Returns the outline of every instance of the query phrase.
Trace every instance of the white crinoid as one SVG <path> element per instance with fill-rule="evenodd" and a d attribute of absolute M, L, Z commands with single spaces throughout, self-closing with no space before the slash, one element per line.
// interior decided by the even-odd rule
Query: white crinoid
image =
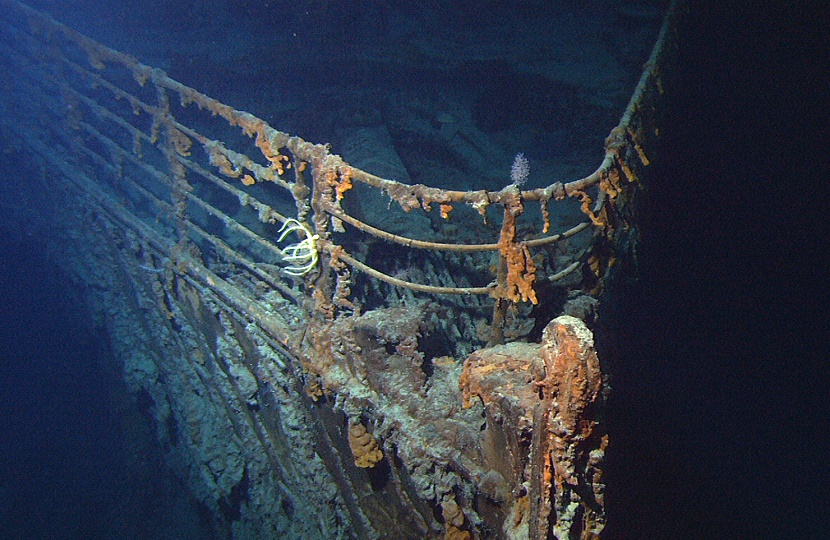
<path fill-rule="evenodd" d="M 294 232 L 300 233 L 306 237 L 298 243 L 289 245 L 282 249 L 283 260 L 289 264 L 282 269 L 285 274 L 298 277 L 303 276 L 308 273 L 317 265 L 318 257 L 316 242 L 320 237 L 313 233 L 309 227 L 296 219 L 291 218 L 287 219 L 279 231 L 282 233 L 278 238 L 278 242 L 282 241 L 290 234 Z"/>

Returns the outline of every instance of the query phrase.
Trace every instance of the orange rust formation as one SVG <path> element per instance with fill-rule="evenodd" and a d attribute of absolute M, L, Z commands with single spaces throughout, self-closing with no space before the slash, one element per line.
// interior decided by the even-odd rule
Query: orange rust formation
<path fill-rule="evenodd" d="M 209 156 L 210 164 L 218 168 L 221 173 L 226 176 L 232 178 L 239 178 L 242 174 L 240 168 L 236 167 L 228 158 L 224 152 L 224 147 L 220 144 L 210 144 L 208 145 L 204 145 L 205 150 Z"/>
<path fill-rule="evenodd" d="M 546 538 L 551 522 L 548 518 L 552 512 L 556 519 L 552 527 L 554 535 L 559 538 L 573 538 L 575 530 L 580 532 L 580 538 L 596 538 L 604 527 L 604 485 L 600 482 L 602 474 L 601 464 L 608 441 L 597 410 L 604 404 L 604 381 L 590 330 L 578 319 L 566 315 L 556 319 L 545 328 L 540 357 L 532 368 L 535 387 L 540 390 L 542 401 L 546 406 L 540 417 L 535 419 L 546 435 L 539 438 L 537 452 L 545 457 L 542 478 L 537 478 L 537 496 L 532 498 L 532 514 L 537 518 L 535 531 L 531 522 L 532 537 Z"/>
<path fill-rule="evenodd" d="M 380 449 L 376 439 L 369 433 L 364 425 L 358 421 L 352 421 L 349 425 L 349 432 L 348 441 L 354 457 L 356 466 L 360 468 L 372 468 L 383 459 L 383 453 Z"/>
<path fill-rule="evenodd" d="M 598 537 L 605 525 L 602 463 L 608 442 L 602 418 L 607 387 L 594 346 L 592 334 L 582 321 L 570 316 L 559 316 L 544 329 L 542 345 L 515 343 L 477 351 L 466 360 L 459 382 L 464 408 L 474 407 L 474 397 L 480 398 L 487 414 L 488 424 L 483 436 L 482 447 L 486 453 L 489 439 L 507 442 L 509 463 L 503 463 L 494 455 L 489 458 L 503 476 L 514 479 L 516 485 L 527 485 L 529 490 L 516 492 L 511 512 L 513 533 L 526 535 L 530 540 L 545 540 L 552 537 L 589 539 Z M 529 452 L 522 442 L 530 440 Z M 518 431 L 511 434 L 504 426 Z"/>
<path fill-rule="evenodd" d="M 499 250 L 506 263 L 507 270 L 505 288 L 496 293 L 513 302 L 525 301 L 537 304 L 538 300 L 533 287 L 536 277 L 536 268 L 528 249 L 524 244 L 515 242 L 516 231 L 515 216 L 507 210 L 499 241 Z"/>
<path fill-rule="evenodd" d="M 338 170 L 334 169 L 330 169 L 326 171 L 323 177 L 328 186 L 333 187 L 336 195 L 335 199 L 338 201 L 342 200 L 346 191 L 350 190 L 353 186 L 351 178 L 352 170 L 350 167 L 343 167 Z"/>
<path fill-rule="evenodd" d="M 465 522 L 465 518 L 461 509 L 452 497 L 441 504 L 442 512 L 442 516 L 445 526 L 444 540 L 472 540 L 472 536 L 470 532 L 463 529 Z"/>
<path fill-rule="evenodd" d="M 183 157 L 189 157 L 191 154 L 192 141 L 182 132 L 171 125 L 168 126 L 167 135 L 172 146 L 177 154 Z"/>
<path fill-rule="evenodd" d="M 440 204 L 440 214 L 443 219 L 448 219 L 450 218 L 450 214 L 454 208 L 453 205 L 449 204 Z"/>

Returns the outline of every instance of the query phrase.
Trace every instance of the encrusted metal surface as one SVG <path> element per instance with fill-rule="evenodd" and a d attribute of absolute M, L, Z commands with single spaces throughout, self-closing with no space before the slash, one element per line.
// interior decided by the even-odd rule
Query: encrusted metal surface
<path fill-rule="evenodd" d="M 167 457 L 212 515 L 217 529 L 238 538 L 528 538 L 598 538 L 604 526 L 602 463 L 607 442 L 602 415 L 609 381 L 596 350 L 588 324 L 613 266 L 637 245 L 631 203 L 657 134 L 658 103 L 663 90 L 661 56 L 672 36 L 671 16 L 620 124 L 609 134 L 599 168 L 590 176 L 523 191 L 518 181 L 498 191 L 454 191 L 384 179 L 351 166 L 327 147 L 278 131 L 259 118 L 219 102 L 122 53 L 114 51 L 13 0 L 2 0 L 4 32 L 0 46 L 10 79 L 9 100 L 3 130 L 16 136 L 19 153 L 42 163 L 35 205 L 19 210 L 33 224 L 45 214 L 59 224 L 53 238 L 57 257 L 87 284 L 134 393 L 149 396 Z M 549 207 L 571 198 L 581 203 L 581 221 L 552 233 Z M 364 218 L 379 200 L 400 211 L 387 223 L 394 232 Z M 405 249 L 399 265 L 372 253 Z M 395 219 L 421 224 L 405 236 Z"/>

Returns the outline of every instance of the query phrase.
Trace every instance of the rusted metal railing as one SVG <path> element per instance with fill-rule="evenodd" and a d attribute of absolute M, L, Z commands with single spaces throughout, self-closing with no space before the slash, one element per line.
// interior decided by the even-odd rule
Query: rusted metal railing
<path fill-rule="evenodd" d="M 220 102 L 123 53 L 107 47 L 14 0 L 2 0 L 3 9 L 14 10 L 20 23 L 7 41 L 8 52 L 34 92 L 47 96 L 38 103 L 51 103 L 51 133 L 73 148 L 97 170 L 98 185 L 91 187 L 125 203 L 116 211 L 165 224 L 151 227 L 161 235 L 174 234 L 175 250 L 168 254 L 173 260 L 186 253 L 199 259 L 198 252 L 206 249 L 246 270 L 256 280 L 328 318 L 358 309 L 349 297 L 353 269 L 396 287 L 434 295 L 484 295 L 495 299 L 493 328 L 498 328 L 509 303 L 537 301 L 538 269 L 547 255 L 541 248 L 593 229 L 596 239 L 608 238 L 621 223 L 614 204 L 637 179 L 637 169 L 650 163 L 643 148 L 652 136 L 644 108 L 661 91 L 658 67 L 664 35 L 660 38 L 622 119 L 606 140 L 606 150 L 600 166 L 589 176 L 568 182 L 554 182 L 543 188 L 523 190 L 512 184 L 499 191 L 453 191 L 422 185 L 410 185 L 379 177 L 351 166 L 324 144 L 314 144 L 273 128 L 261 119 Z M 378 240 L 430 252 L 453 252 L 464 256 L 484 252 L 499 254 L 492 281 L 475 286 L 417 283 L 405 276 L 389 275 L 348 252 L 340 239 L 345 225 Z M 490 206 L 502 218 L 498 237 L 484 243 L 451 243 L 438 239 L 417 239 L 390 232 L 350 215 L 343 205 L 358 184 L 384 195 L 406 212 L 428 211 L 437 204 L 444 222 L 451 223 L 455 206 L 466 205 L 485 219 Z M 586 220 L 561 232 L 550 234 L 549 205 L 570 198 L 579 200 Z M 547 281 L 559 281 L 582 266 L 591 251 L 591 241 L 568 264 L 548 265 Z M 538 204 L 542 221 L 535 233 L 516 229 L 527 204 Z M 289 246 L 279 244 L 295 233 L 299 242 Z M 227 128 L 239 128 L 243 136 L 231 135 Z M 208 128 L 223 136 L 208 136 Z"/>

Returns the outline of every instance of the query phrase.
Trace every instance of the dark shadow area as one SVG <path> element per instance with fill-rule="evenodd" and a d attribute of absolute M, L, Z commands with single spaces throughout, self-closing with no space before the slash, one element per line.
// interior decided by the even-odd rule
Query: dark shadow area
<path fill-rule="evenodd" d="M 660 160 L 650 181 L 643 218 L 639 281 L 621 299 L 622 308 L 613 321 L 618 354 L 613 363 L 612 397 L 608 408 L 611 443 L 607 478 L 608 538 L 816 538 L 826 536 L 830 521 L 826 444 L 828 440 L 827 375 L 827 306 L 818 296 L 827 288 L 820 243 L 826 243 L 825 174 L 816 169 L 827 140 L 819 111 L 826 110 L 827 9 L 810 8 L 806 3 L 739 7 L 707 2 L 695 4 L 681 49 L 685 71 L 680 86 L 672 90 Z"/>
<path fill-rule="evenodd" d="M 146 539 L 177 538 L 210 538 L 209 528 L 200 525 L 191 503 L 179 496 L 186 491 L 164 466 L 155 444 L 152 428 L 140 410 L 142 404 L 130 399 L 118 368 L 98 334 L 66 275 L 40 251 L 36 242 L 18 242 L 0 235 L 0 353 L 0 506 L 0 538 L 87 539 L 135 538 Z"/>

